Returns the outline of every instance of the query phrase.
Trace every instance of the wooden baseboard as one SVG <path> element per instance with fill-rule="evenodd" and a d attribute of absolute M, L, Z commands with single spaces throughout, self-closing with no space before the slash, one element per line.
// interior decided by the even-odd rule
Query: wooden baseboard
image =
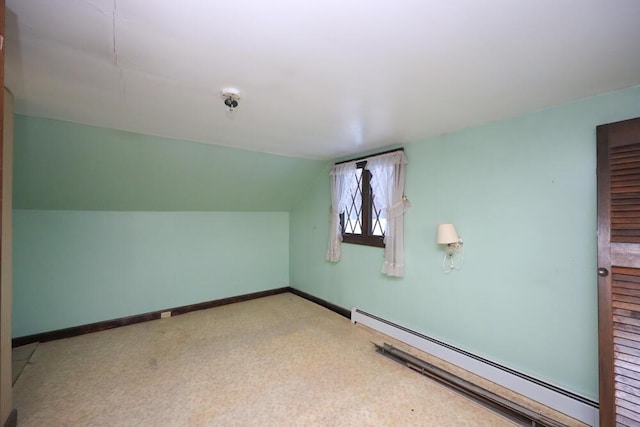
<path fill-rule="evenodd" d="M 17 425 L 17 410 L 13 409 L 5 421 L 3 426 L 6 427 L 16 427 Z"/>
<path fill-rule="evenodd" d="M 291 287 L 283 287 L 274 289 L 215 300 L 161 310 L 125 317 L 41 333 L 19 337 L 12 339 L 12 348 L 36 342 L 44 342 L 76 336 L 134 324 L 161 318 L 161 313 L 170 312 L 172 316 L 188 313 L 193 311 L 202 310 L 279 294 L 289 292 L 322 306 L 343 316 L 350 319 L 352 311 L 307 293 Z"/>
<path fill-rule="evenodd" d="M 44 342 L 81 335 L 94 332 L 125 326 L 161 318 L 161 314 L 170 311 L 172 316 L 183 314 L 190 312 L 236 303 L 288 292 L 292 289 L 289 286 L 280 288 L 209 301 L 141 314 L 83 325 L 25 336 L 14 338 L 12 340 L 12 347 L 17 347 L 35 342 Z"/>
<path fill-rule="evenodd" d="M 288 291 L 303 298 L 322 306 L 343 316 L 349 319 L 351 318 L 351 311 L 347 309 L 307 293 L 291 287 Z"/>

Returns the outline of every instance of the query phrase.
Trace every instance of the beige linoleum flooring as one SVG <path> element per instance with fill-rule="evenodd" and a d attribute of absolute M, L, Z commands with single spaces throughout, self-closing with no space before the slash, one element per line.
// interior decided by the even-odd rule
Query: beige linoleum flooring
<path fill-rule="evenodd" d="M 388 338 L 294 295 L 286 293 L 279 295 L 37 345 L 14 386 L 14 405 L 18 411 L 19 426 L 492 426 L 514 426 L 509 420 L 433 381 L 376 353 L 371 343 L 395 342 Z"/>

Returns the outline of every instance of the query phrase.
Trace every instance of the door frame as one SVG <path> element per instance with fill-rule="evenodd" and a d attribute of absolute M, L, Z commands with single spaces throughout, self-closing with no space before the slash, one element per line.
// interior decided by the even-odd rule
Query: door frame
<path fill-rule="evenodd" d="M 622 121 L 596 126 L 597 152 L 597 237 L 598 251 L 597 255 L 598 269 L 598 336 L 599 382 L 599 402 L 600 426 L 616 425 L 615 380 L 612 292 L 612 248 L 620 255 L 619 246 L 625 246 L 617 243 L 611 243 L 611 201 L 610 150 L 611 146 L 625 145 L 627 141 L 632 140 L 640 127 L 640 117 Z M 636 255 L 631 253 L 626 256 Z"/>
<path fill-rule="evenodd" d="M 598 349 L 599 371 L 599 408 L 600 426 L 615 425 L 614 373 L 612 304 L 611 281 L 611 273 L 606 276 L 598 275 Z M 598 247 L 597 256 L 598 269 L 603 268 L 611 271 L 610 240 L 610 197 L 609 133 L 611 124 L 596 126 L 597 141 L 597 243 Z"/>

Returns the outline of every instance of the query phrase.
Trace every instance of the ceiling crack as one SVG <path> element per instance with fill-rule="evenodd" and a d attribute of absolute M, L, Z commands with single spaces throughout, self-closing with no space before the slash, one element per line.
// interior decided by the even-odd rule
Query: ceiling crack
<path fill-rule="evenodd" d="M 117 0 L 113 0 L 113 7 L 112 26 L 113 42 L 113 46 L 114 64 L 117 66 L 119 62 L 118 57 L 118 55 L 116 45 L 116 12 Z"/>

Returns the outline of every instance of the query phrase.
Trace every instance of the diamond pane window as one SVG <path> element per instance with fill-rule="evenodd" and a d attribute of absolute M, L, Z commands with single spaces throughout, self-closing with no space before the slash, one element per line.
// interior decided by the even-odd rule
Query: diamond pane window
<path fill-rule="evenodd" d="M 372 234 L 376 236 L 380 236 L 384 237 L 384 231 L 386 228 L 386 218 L 382 217 L 382 213 L 376 205 L 376 201 L 374 196 L 372 195 L 371 223 L 372 225 Z"/>
<path fill-rule="evenodd" d="M 350 197 L 347 203 L 345 210 L 341 215 L 341 222 L 343 233 L 343 242 L 360 244 L 380 247 L 384 247 L 383 241 L 386 224 L 386 218 L 383 217 L 380 208 L 376 207 L 370 183 L 371 178 L 371 174 L 366 168 L 366 162 L 361 162 L 357 164 L 356 174 L 350 193 Z"/>
<path fill-rule="evenodd" d="M 344 233 L 357 234 L 361 234 L 362 230 L 362 173 L 362 169 L 358 168 L 356 171 L 356 178 L 350 190 L 350 197 L 344 216 L 346 222 L 344 225 Z"/>

